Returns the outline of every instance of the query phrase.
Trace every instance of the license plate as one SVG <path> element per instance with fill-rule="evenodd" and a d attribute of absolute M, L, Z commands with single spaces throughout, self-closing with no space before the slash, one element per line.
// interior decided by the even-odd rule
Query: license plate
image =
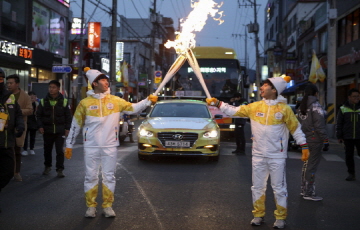
<path fill-rule="evenodd" d="M 165 146 L 168 147 L 190 147 L 190 142 L 186 142 L 174 141 L 165 141 Z"/>

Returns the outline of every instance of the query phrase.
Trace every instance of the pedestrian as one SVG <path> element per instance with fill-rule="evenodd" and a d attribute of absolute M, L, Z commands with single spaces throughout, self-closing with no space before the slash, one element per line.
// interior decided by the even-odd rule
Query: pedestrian
<path fill-rule="evenodd" d="M 245 136 L 245 131 L 246 119 L 244 118 L 235 118 L 235 131 L 236 150 L 235 149 L 232 153 L 239 155 L 241 154 L 245 154 L 246 141 Z M 232 103 L 233 106 L 247 105 L 249 103 L 244 99 L 242 98 L 242 94 L 238 92 L 233 95 L 234 100 Z"/>
<path fill-rule="evenodd" d="M 352 181 L 356 180 L 355 172 L 354 153 L 354 149 L 356 145 L 357 152 L 360 156 L 360 106 L 359 102 L 360 98 L 359 90 L 353 88 L 348 91 L 348 100 L 341 106 L 337 116 L 336 133 L 337 138 L 339 143 L 344 143 L 345 147 L 345 158 L 346 164 L 348 171 L 348 177 L 344 180 L 348 181 Z"/>
<path fill-rule="evenodd" d="M 37 95 L 32 91 L 31 91 L 27 94 L 30 96 L 32 104 L 33 109 L 33 113 L 27 117 L 27 132 L 26 132 L 24 144 L 23 149 L 22 156 L 26 156 L 30 154 L 31 155 L 35 155 L 34 147 L 35 143 L 36 133 L 38 129 L 36 117 L 36 114 L 37 108 L 39 104 L 37 100 Z M 29 151 L 27 150 L 29 139 L 30 141 L 30 147 Z"/>
<path fill-rule="evenodd" d="M 65 137 L 68 135 L 70 128 L 72 116 L 70 110 L 68 101 L 60 92 L 60 82 L 56 80 L 51 80 L 48 84 L 48 92 L 45 98 L 41 99 L 38 107 L 36 115 L 39 132 L 43 135 L 44 147 L 44 163 L 45 167 L 42 175 L 49 175 L 52 165 L 52 150 L 55 143 L 56 157 L 56 167 L 57 177 L 61 178 L 65 177 L 63 170 L 65 169 L 64 164 L 64 153 L 63 149 Z"/>
<path fill-rule="evenodd" d="M 14 177 L 15 181 L 21 182 L 22 178 L 20 174 L 21 166 L 21 149 L 24 145 L 25 136 L 27 131 L 27 116 L 31 115 L 33 112 L 33 110 L 30 96 L 23 90 L 19 88 L 20 84 L 20 79 L 18 75 L 14 74 L 6 77 L 6 82 L 7 88 L 15 97 L 15 99 L 18 104 L 19 105 L 22 112 L 23 118 L 25 125 L 25 129 L 22 135 L 22 136 L 16 138 L 16 144 L 14 148 L 15 156 L 15 170 Z"/>
<path fill-rule="evenodd" d="M 25 127 L 21 110 L 15 99 L 15 96 L 10 92 L 5 89 L 4 82 L 5 75 L 4 71 L 0 67 L 0 192 L 9 182 L 14 176 L 15 164 L 14 152 L 13 148 L 15 147 L 16 137 L 22 136 Z"/>
<path fill-rule="evenodd" d="M 318 89 L 315 85 L 310 83 L 305 89 L 303 98 L 297 112 L 297 117 L 301 124 L 301 128 L 305 135 L 308 145 L 310 153 L 309 159 L 303 163 L 301 179 L 301 191 L 300 195 L 302 195 L 304 199 L 309 200 L 316 201 L 320 201 L 324 198 L 316 196 L 315 189 L 315 175 L 322 156 L 322 150 L 328 151 L 329 147 L 328 136 L 327 137 L 325 115 L 326 113 L 319 103 L 317 98 L 318 94 Z"/>
<path fill-rule="evenodd" d="M 135 123 L 131 121 L 131 119 L 130 115 L 126 114 L 121 114 L 120 118 L 122 121 L 120 121 L 120 125 L 122 123 L 119 134 L 119 138 L 120 142 L 123 141 L 125 141 L 126 137 L 129 136 L 130 142 L 133 143 L 135 142 L 133 138 L 133 133 L 132 135 L 134 124 Z M 123 94 L 120 92 L 115 93 L 115 95 L 121 98 L 123 98 Z"/>
<path fill-rule="evenodd" d="M 251 127 L 253 139 L 252 160 L 252 193 L 254 210 L 252 212 L 254 217 L 250 223 L 255 226 L 261 225 L 264 220 L 265 212 L 265 194 L 267 186 L 267 179 L 271 176 L 271 185 L 274 193 L 276 205 L 276 209 L 274 213 L 276 220 L 273 226 L 275 228 L 284 228 L 287 215 L 287 190 L 286 175 L 287 141 L 290 132 L 302 147 L 302 161 L 307 160 L 309 154 L 305 137 L 301 130 L 301 126 L 292 110 L 286 103 L 286 99 L 280 95 L 286 88 L 287 82 L 290 82 L 289 77 L 284 78 L 280 77 L 275 77 L 266 79 L 260 89 L 260 94 L 264 99 L 247 105 L 243 105 L 236 107 L 220 101 L 215 98 L 210 98 L 206 99 L 208 104 L 217 106 L 221 111 L 230 116 L 249 117 L 251 121 Z"/>
<path fill-rule="evenodd" d="M 84 148 L 85 178 L 84 186 L 87 209 L 85 217 L 95 218 L 97 204 L 96 200 L 98 192 L 99 171 L 100 165 L 102 172 L 102 187 L 103 201 L 102 206 L 105 217 L 115 217 L 115 213 L 112 207 L 114 201 L 115 179 L 115 175 L 117 160 L 117 146 L 119 145 L 118 136 L 120 116 L 121 112 L 129 114 L 138 113 L 142 111 L 152 103 L 157 102 L 157 96 L 150 95 L 148 98 L 136 103 L 131 103 L 124 100 L 117 96 L 110 94 L 109 79 L 106 75 L 97 70 L 86 67 L 84 70 L 89 83 L 93 89 L 87 91 L 87 97 L 80 102 L 76 109 L 71 126 L 70 133 L 66 140 L 66 151 L 65 155 L 67 159 L 71 159 L 73 145 L 75 144 L 75 140 L 81 129 L 82 129 Z"/>

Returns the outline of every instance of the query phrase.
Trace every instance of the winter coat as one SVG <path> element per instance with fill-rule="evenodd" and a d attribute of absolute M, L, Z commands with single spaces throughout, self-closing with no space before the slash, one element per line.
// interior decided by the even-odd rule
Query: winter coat
<path fill-rule="evenodd" d="M 24 122 L 25 126 L 25 129 L 22 136 L 18 138 L 16 138 L 16 145 L 19 147 L 23 147 L 25 139 L 27 127 L 27 116 L 31 115 L 33 113 L 33 109 L 31 101 L 31 97 L 24 91 L 20 89 L 20 94 L 18 99 L 17 102 L 22 112 Z"/>
<path fill-rule="evenodd" d="M 66 100 L 60 92 L 57 97 L 52 98 L 49 93 L 45 98 L 41 99 L 38 107 L 36 115 L 38 128 L 44 128 L 44 133 L 63 134 L 65 133 L 65 130 L 70 130 L 71 122 L 72 118 L 67 99 Z"/>
<path fill-rule="evenodd" d="M 360 139 L 360 103 L 355 105 L 351 105 L 348 101 L 342 106 L 341 106 L 337 116 L 336 133 L 337 139 Z"/>
<path fill-rule="evenodd" d="M 37 130 L 38 128 L 36 116 L 37 108 L 39 103 L 36 101 L 32 103 L 33 111 L 33 113 L 27 117 L 27 129 Z"/>
<path fill-rule="evenodd" d="M 234 118 L 235 122 L 235 124 L 236 126 L 241 125 L 245 125 L 247 120 L 248 119 L 242 118 Z M 247 105 L 248 103 L 245 99 L 241 99 L 237 101 L 232 102 L 234 103 L 233 104 L 234 106 Z"/>
<path fill-rule="evenodd" d="M 7 126 L 4 130 L 5 131 L 0 131 L 0 148 L 11 148 L 15 147 L 16 140 L 15 135 L 15 129 L 19 131 L 23 131 L 25 130 L 25 126 L 21 109 L 20 108 L 15 99 L 14 95 L 9 92 L 5 91 L 4 92 L 0 94 L 0 112 L 5 113 L 8 115 Z"/>
<path fill-rule="evenodd" d="M 119 96 L 110 95 L 110 90 L 106 91 L 105 93 L 95 94 L 93 90 L 89 90 L 85 99 L 81 100 L 75 111 L 69 134 L 66 140 L 66 148 L 72 148 L 75 143 L 76 138 L 82 128 L 82 130 L 84 147 L 114 147 L 119 145 L 118 137 L 119 129 L 120 113 L 133 114 L 139 113 L 152 103 L 149 100 L 145 99 L 137 103 L 130 103 L 118 97 Z"/>
<path fill-rule="evenodd" d="M 276 100 L 268 100 L 264 99 L 247 105 L 243 105 L 238 107 L 232 106 L 226 103 L 221 103 L 220 110 L 230 116 L 249 117 L 251 121 L 251 127 L 253 144 L 252 155 L 254 156 L 272 158 L 287 158 L 287 149 L 289 134 L 289 130 L 296 141 L 301 145 L 306 143 L 305 136 L 301 129 L 301 126 L 296 117 L 293 111 L 286 103 L 286 99 L 280 95 Z"/>
<path fill-rule="evenodd" d="M 298 109 L 297 114 L 298 119 L 301 124 L 302 131 L 304 132 L 306 139 L 308 143 L 313 143 L 318 142 L 316 143 L 321 143 L 326 139 L 328 139 L 326 128 L 325 114 L 326 114 L 325 110 L 323 109 L 315 96 L 308 96 L 307 105 L 307 111 L 305 115 L 301 114 L 300 109 Z"/>

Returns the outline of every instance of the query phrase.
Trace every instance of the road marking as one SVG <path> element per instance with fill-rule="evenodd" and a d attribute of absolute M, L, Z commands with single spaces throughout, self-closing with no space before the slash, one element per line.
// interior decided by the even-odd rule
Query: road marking
<path fill-rule="evenodd" d="M 333 161 L 344 162 L 344 160 L 342 158 L 335 154 L 323 154 L 322 156 L 328 161 Z"/>

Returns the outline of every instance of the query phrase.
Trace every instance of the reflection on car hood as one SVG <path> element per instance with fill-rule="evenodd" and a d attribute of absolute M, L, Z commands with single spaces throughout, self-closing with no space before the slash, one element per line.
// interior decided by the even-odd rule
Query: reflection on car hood
<path fill-rule="evenodd" d="M 153 128 L 158 129 L 200 129 L 211 128 L 215 126 L 215 123 L 212 119 L 208 118 L 184 118 L 164 117 L 158 117 L 154 118 L 148 118 L 146 122 L 142 125 L 146 126 L 150 124 Z"/>

